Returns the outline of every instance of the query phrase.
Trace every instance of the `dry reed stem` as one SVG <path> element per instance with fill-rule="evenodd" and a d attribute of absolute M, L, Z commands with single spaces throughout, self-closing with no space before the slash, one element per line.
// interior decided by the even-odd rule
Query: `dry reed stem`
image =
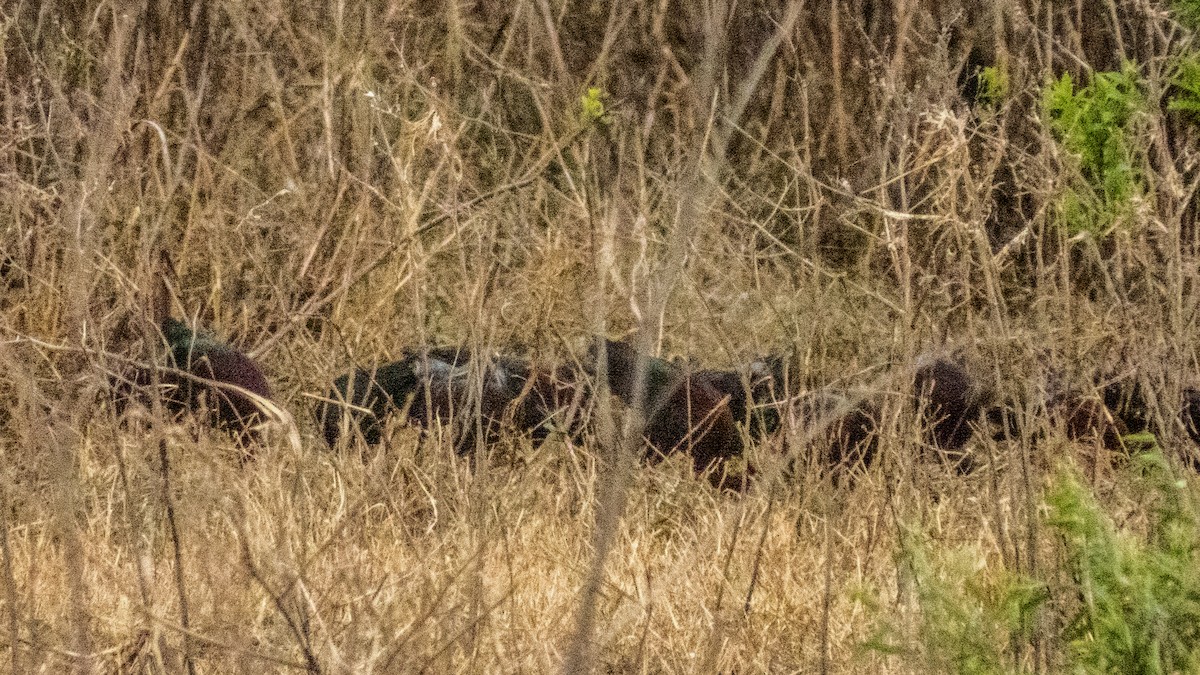
<path fill-rule="evenodd" d="M 894 562 L 903 526 L 923 530 L 937 550 L 973 548 L 981 584 L 1015 573 L 1037 574 L 1063 587 L 1062 549 L 1041 523 L 1046 475 L 1062 456 L 1096 460 L 1095 487 L 1113 518 L 1137 537 L 1146 530 L 1148 504 L 1089 448 L 1065 441 L 1040 410 L 1048 367 L 1068 362 L 1080 384 L 1132 370 L 1155 391 L 1152 413 L 1171 456 L 1193 452 L 1173 407 L 1198 375 L 1195 130 L 1156 107 L 1143 135 L 1154 186 L 1141 228 L 1092 248 L 1057 229 L 1053 207 L 1071 165 L 1044 126 L 1037 103 L 1047 77 L 1087 75 L 1106 30 L 1126 54 L 1153 54 L 1144 75 L 1158 79 L 1190 32 L 1150 3 L 1104 3 L 1094 22 L 1082 23 L 1074 5 L 1037 0 L 978 11 L 913 0 L 894 5 L 796 2 L 774 9 L 740 3 L 591 5 L 548 1 L 427 8 L 411 4 L 213 6 L 193 2 L 188 12 L 52 1 L 1 9 L 4 138 L 0 139 L 0 307 L 0 495 L 6 655 L 14 670 L 113 669 L 214 672 L 341 670 L 360 672 L 605 670 L 616 672 L 924 672 L 921 661 L 860 649 L 881 621 L 912 626 L 922 617 L 909 576 Z M 717 495 L 680 459 L 638 467 L 640 433 L 602 400 L 588 438 L 532 445 L 512 437 L 471 463 L 454 458 L 447 434 L 420 435 L 393 419 L 376 448 L 350 438 L 341 455 L 325 450 L 309 410 L 336 375 L 426 342 L 520 352 L 548 362 L 579 360 L 588 336 L 639 330 L 645 351 L 730 368 L 768 352 L 788 352 L 796 391 L 838 386 L 883 402 L 878 464 L 836 489 L 813 467 L 782 483 L 781 444 L 798 451 L 813 439 L 795 432 L 747 448 L 764 478 L 741 497 Z M 167 248 L 177 262 L 176 309 L 250 346 L 269 373 L 291 441 L 266 443 L 247 467 L 223 433 L 114 419 L 100 390 L 108 373 L 148 361 L 156 346 L 140 332 L 155 252 Z M 927 459 L 906 393 L 914 355 L 940 345 L 964 349 L 997 392 L 1019 398 L 1020 439 L 974 444 L 982 468 L 958 478 Z M 967 107 L 957 92 L 958 50 L 975 44 L 1010 71 L 1012 95 L 991 113 Z M 1029 643 L 1005 646 L 1014 670 L 1054 673 L 1067 667 L 1063 604 L 1052 606 Z M 603 89 L 610 123 L 580 129 L 578 99 L 591 85 Z"/>

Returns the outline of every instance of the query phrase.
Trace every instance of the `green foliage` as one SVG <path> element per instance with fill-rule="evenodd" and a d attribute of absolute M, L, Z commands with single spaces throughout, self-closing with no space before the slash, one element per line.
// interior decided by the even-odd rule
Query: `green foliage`
<path fill-rule="evenodd" d="M 988 570 L 980 552 L 972 546 L 932 554 L 929 544 L 921 534 L 909 530 L 904 537 L 900 563 L 911 574 L 920 616 L 915 625 L 915 634 L 906 641 L 899 623 L 882 626 L 864 647 L 880 653 L 906 656 L 918 661 L 925 672 L 982 674 L 1005 673 L 1012 670 L 1005 648 L 1017 639 L 1028 634 L 1033 614 L 1048 597 L 1043 585 L 1022 577 Z"/>
<path fill-rule="evenodd" d="M 1148 541 L 1142 542 L 1117 530 L 1075 475 L 1065 472 L 1058 477 L 1047 498 L 1050 526 L 1062 535 L 1079 605 L 1065 636 L 1076 668 L 1083 672 L 1138 673 L 1195 672 L 1200 666 L 1200 575 L 1196 574 L 1198 541 L 1195 514 L 1182 482 L 1174 482 L 1160 452 L 1149 452 L 1136 459 L 1146 491 L 1156 502 Z"/>
<path fill-rule="evenodd" d="M 607 126 L 611 121 L 611 116 L 607 111 L 605 103 L 608 95 L 597 87 L 591 87 L 580 98 L 580 112 L 579 117 L 581 124 L 586 127 L 595 126 Z"/>
<path fill-rule="evenodd" d="M 1010 90 L 1010 85 L 1007 71 L 997 66 L 987 66 L 979 70 L 978 75 L 979 90 L 978 97 L 979 101 L 987 106 L 997 106 L 1007 97 Z"/>
<path fill-rule="evenodd" d="M 1129 435 L 1126 440 L 1148 449 L 1134 458 L 1129 480 L 1134 494 L 1144 495 L 1149 522 L 1143 536 L 1119 531 L 1074 472 L 1066 469 L 1056 476 L 1046 496 L 1048 526 L 1063 544 L 1069 582 L 1056 582 L 1052 605 L 1065 611 L 1069 620 L 1063 633 L 1051 637 L 1050 643 L 1063 645 L 1065 662 L 1073 673 L 1153 673 L 1200 672 L 1200 576 L 1197 572 L 1200 535 L 1197 513 L 1186 482 L 1175 479 L 1152 434 Z M 1034 616 L 1051 598 L 1047 583 L 986 568 L 982 554 L 970 547 L 935 552 L 921 534 L 904 532 L 899 563 L 913 583 L 918 614 L 915 620 L 887 620 L 862 647 L 882 654 L 899 657 L 924 672 L 1001 673 L 1018 669 L 1011 648 L 1030 642 Z M 858 600 L 868 612 L 884 613 L 884 605 L 867 596 Z"/>
<path fill-rule="evenodd" d="M 1180 21 L 1194 30 L 1200 28 L 1200 0 L 1175 0 L 1171 4 L 1174 11 L 1177 17 Z"/>
<path fill-rule="evenodd" d="M 1195 120 L 1200 120 L 1200 60 L 1195 53 L 1176 57 L 1169 82 L 1177 91 L 1170 96 L 1167 105 L 1168 110 L 1180 112 L 1190 116 Z"/>
<path fill-rule="evenodd" d="M 1043 102 L 1051 131 L 1064 149 L 1078 159 L 1083 184 L 1073 186 L 1061 199 L 1058 214 L 1072 236 L 1086 231 L 1102 238 L 1120 218 L 1130 212 L 1134 198 L 1144 193 L 1139 166 L 1140 153 L 1131 142 L 1133 122 L 1145 107 L 1136 67 L 1128 62 L 1122 71 L 1095 73 L 1091 84 L 1077 89 L 1069 73 L 1047 86 L 1043 93 Z"/>
<path fill-rule="evenodd" d="M 1132 454 L 1148 452 L 1161 452 L 1161 448 L 1158 445 L 1157 437 L 1152 433 L 1147 431 L 1136 433 L 1121 436 L 1121 440 L 1126 449 Z"/>

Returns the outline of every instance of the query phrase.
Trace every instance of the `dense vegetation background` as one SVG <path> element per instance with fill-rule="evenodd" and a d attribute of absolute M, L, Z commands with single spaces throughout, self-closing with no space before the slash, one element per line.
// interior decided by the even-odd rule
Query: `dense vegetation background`
<path fill-rule="evenodd" d="M 1200 666 L 1194 448 L 1177 414 L 1183 389 L 1200 383 L 1196 229 L 1200 58 L 1194 50 L 1200 5 L 1146 0 L 696 2 L 300 2 L 16 0 L 0 8 L 0 424 L 0 636 L 13 671 L 502 671 L 595 668 L 602 671 L 1195 672 Z M 399 427 L 380 449 L 326 450 L 308 412 L 336 374 L 425 342 L 458 342 L 550 360 L 578 356 L 592 333 L 621 334 L 636 327 L 652 350 L 724 368 L 767 352 L 786 353 L 808 387 L 836 384 L 884 400 L 880 462 L 851 484 L 831 485 L 818 469 L 784 481 L 775 443 L 751 449 L 765 476 L 745 497 L 718 494 L 678 462 L 623 473 L 596 459 L 607 438 L 533 448 L 517 438 L 477 467 Z M 175 310 L 232 339 L 266 364 L 280 401 L 294 414 L 302 442 L 270 441 L 243 467 L 229 437 L 153 422 L 141 433 L 118 423 L 106 398 L 108 375 L 163 353 L 149 310 L 162 250 L 174 260 Z M 953 349 L 1021 422 L 1017 439 L 977 441 L 978 471 L 959 477 L 922 451 L 906 392 L 918 354 Z M 1115 378 L 1143 384 L 1155 429 L 1135 458 L 1063 437 L 1041 410 L 1048 391 L 1069 387 L 1091 396 Z"/>

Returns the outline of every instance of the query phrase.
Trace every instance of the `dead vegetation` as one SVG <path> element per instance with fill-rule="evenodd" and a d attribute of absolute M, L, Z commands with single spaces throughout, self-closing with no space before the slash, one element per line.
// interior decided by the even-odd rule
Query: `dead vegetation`
<path fill-rule="evenodd" d="M 972 550 L 980 579 L 1033 574 L 1059 590 L 1070 580 L 1060 543 L 1042 524 L 1046 478 L 1061 461 L 1083 463 L 1092 491 L 1121 528 L 1144 533 L 1152 498 L 1132 488 L 1124 456 L 1055 426 L 1044 407 L 1060 389 L 1100 402 L 1105 382 L 1126 377 L 1143 384 L 1157 442 L 1181 470 L 1197 453 L 1177 415 L 1184 391 L 1200 384 L 1197 325 L 1196 124 L 1169 104 L 1173 60 L 1191 48 L 1192 34 L 1162 2 L 961 2 L 845 0 L 792 3 L 368 2 L 364 3 L 16 1 L 0 11 L 0 186 L 0 535 L 0 651 L 16 671 L 225 672 L 293 671 L 922 672 L 943 667 L 923 652 L 862 649 L 883 622 L 913 623 L 923 609 L 909 569 L 896 561 L 913 527 L 937 547 Z M 592 335 L 634 331 L 644 351 L 730 369 L 767 353 L 787 353 L 800 390 L 828 387 L 879 404 L 878 462 L 850 483 L 832 484 L 817 465 L 789 479 L 780 449 L 805 445 L 804 425 L 747 448 L 761 479 L 741 498 L 714 491 L 682 458 L 642 468 L 633 461 L 636 432 L 602 403 L 585 443 L 502 441 L 491 461 L 457 459 L 448 433 L 418 445 L 418 432 L 392 423 L 379 446 L 328 452 L 312 411 L 335 377 L 422 344 L 452 343 L 558 361 L 581 357 Z M 268 437 L 245 467 L 232 438 L 155 415 L 121 424 L 106 397 L 108 374 L 163 357 L 151 313 L 161 250 L 176 262 L 175 313 L 214 327 L 265 366 L 276 398 L 297 420 L 301 443 Z M 1147 99 L 1130 131 L 1141 192 L 1104 233 L 1072 232 L 1063 223 L 1061 195 L 1087 183 L 1087 170 L 1054 136 L 1043 108 L 1043 87 L 1066 72 L 1080 82 L 1134 61 Z M 973 472 L 962 476 L 929 455 L 908 394 L 919 354 L 954 349 L 1015 422 L 1016 434 L 972 441 Z M 1071 650 L 1058 636 L 1073 610 L 1058 599 L 1042 608 L 1029 641 L 998 646 L 1012 671 L 1062 670 Z M 981 85 L 980 68 L 1003 74 L 1003 92 Z"/>

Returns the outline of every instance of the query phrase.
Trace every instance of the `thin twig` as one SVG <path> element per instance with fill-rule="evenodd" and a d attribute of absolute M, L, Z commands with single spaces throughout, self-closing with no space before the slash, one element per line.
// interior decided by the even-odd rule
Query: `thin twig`
<path fill-rule="evenodd" d="M 318 675 L 322 671 L 314 653 L 305 630 L 298 624 L 286 606 L 281 593 L 276 593 L 268 583 L 255 563 L 249 547 L 249 534 L 239 525 L 239 540 L 243 562 L 251 576 L 267 594 L 271 599 L 277 610 L 286 622 L 304 656 L 307 671 Z"/>
<path fill-rule="evenodd" d="M 159 437 L 159 448 L 160 472 L 162 490 L 162 496 L 165 507 L 167 521 L 172 541 L 174 560 L 174 573 L 176 590 L 180 607 L 180 625 L 183 631 L 183 650 L 185 666 L 189 675 L 195 675 L 195 670 L 190 633 L 189 608 L 186 589 L 181 538 L 178 527 L 173 496 L 170 485 L 170 472 L 168 450 L 165 438 Z"/>

